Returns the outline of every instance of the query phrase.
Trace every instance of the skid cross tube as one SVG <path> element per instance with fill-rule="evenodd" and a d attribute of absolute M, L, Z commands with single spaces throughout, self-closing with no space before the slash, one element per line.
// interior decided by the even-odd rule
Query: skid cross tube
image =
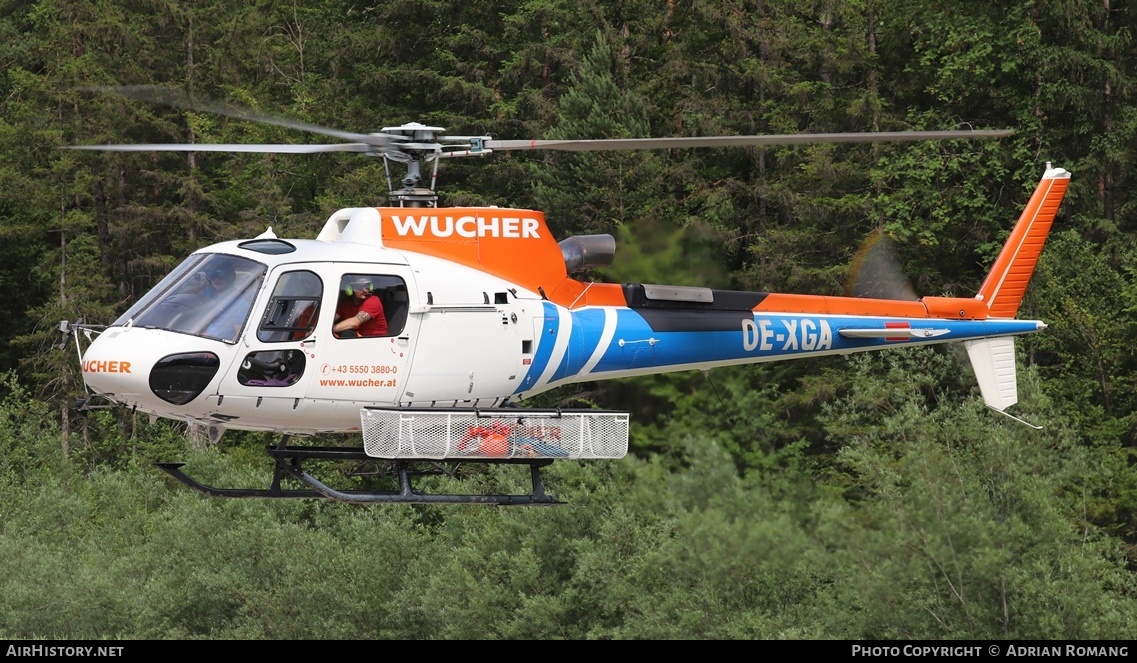
<path fill-rule="evenodd" d="M 380 461 L 366 455 L 361 447 L 288 446 L 284 441 L 277 445 L 267 447 L 267 453 L 275 459 L 272 481 L 268 489 L 236 488 L 220 488 L 203 484 L 182 471 L 183 463 L 156 463 L 157 467 L 187 486 L 212 497 L 236 498 L 305 499 L 327 499 L 354 504 L 398 503 L 403 504 L 481 504 L 507 506 L 512 505 L 555 505 L 563 503 L 544 492 L 540 469 L 552 463 L 552 459 L 511 459 L 466 461 L 454 464 L 508 464 L 529 466 L 532 489 L 531 493 L 510 495 L 500 494 L 481 495 L 465 494 L 428 494 L 414 488 L 413 477 L 454 473 L 436 461 L 415 459 Z M 399 490 L 357 490 L 343 491 L 330 487 L 303 470 L 302 462 L 309 459 L 383 462 L 387 471 L 398 479 Z M 288 489 L 281 486 L 281 479 L 287 476 L 305 484 L 310 489 Z M 429 463 L 428 469 L 419 466 L 423 463 Z"/>

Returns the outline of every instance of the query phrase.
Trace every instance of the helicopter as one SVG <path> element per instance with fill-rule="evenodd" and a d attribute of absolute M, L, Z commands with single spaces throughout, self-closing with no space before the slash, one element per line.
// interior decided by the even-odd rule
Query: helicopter
<path fill-rule="evenodd" d="M 620 459 L 628 453 L 629 414 L 615 411 L 524 407 L 526 399 L 563 385 L 652 374 L 944 343 L 964 344 L 986 405 L 1001 414 L 1018 401 L 1014 337 L 1046 329 L 1045 322 L 1015 317 L 1069 182 L 1070 173 L 1049 163 L 976 296 L 902 300 L 729 290 L 637 282 L 609 283 L 579 280 L 581 271 L 613 264 L 616 246 L 611 234 L 553 237 L 541 211 L 499 207 L 440 207 L 436 188 L 439 163 L 445 159 L 530 150 L 582 151 L 993 138 L 1011 135 L 1010 130 L 989 130 L 566 140 L 500 140 L 490 136 L 450 136 L 441 128 L 413 122 L 367 134 L 342 131 L 211 101 L 196 101 L 172 89 L 140 86 L 100 89 L 144 101 L 201 110 L 335 138 L 341 142 L 322 144 L 121 144 L 68 146 L 75 150 L 264 152 L 287 153 L 354 152 L 385 160 L 389 206 L 344 208 L 331 214 L 314 239 L 278 238 L 270 228 L 256 237 L 220 242 L 195 251 L 109 326 L 63 321 L 59 332 L 75 342 L 87 394 L 76 408 L 118 407 L 203 428 L 214 441 L 228 429 L 279 433 L 281 442 L 266 447 L 275 465 L 269 488 L 220 488 L 199 483 L 176 463 L 159 463 L 161 469 L 188 487 L 219 498 L 320 498 L 352 503 L 540 505 L 562 503 L 545 491 L 540 470 L 557 460 Z M 415 483 L 422 475 L 451 475 L 469 463 L 527 465 L 533 489 L 527 494 L 429 493 Z M 322 460 L 374 463 L 397 488 L 338 489 L 311 475 L 302 464 Z M 353 298 L 379 302 L 386 328 L 370 335 L 340 329 L 339 302 Z M 326 433 L 361 435 L 362 447 L 290 445 L 290 439 Z M 391 178 L 391 163 L 406 167 L 399 185 Z"/>

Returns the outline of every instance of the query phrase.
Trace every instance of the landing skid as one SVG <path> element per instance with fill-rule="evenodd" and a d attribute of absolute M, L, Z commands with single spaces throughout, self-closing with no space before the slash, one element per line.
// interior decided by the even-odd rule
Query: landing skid
<path fill-rule="evenodd" d="M 283 443 L 267 448 L 267 453 L 276 460 L 271 485 L 266 489 L 217 488 L 200 483 L 182 471 L 183 463 L 155 463 L 159 468 L 182 483 L 209 496 L 229 498 L 274 498 L 328 499 L 353 504 L 394 503 L 405 504 L 472 504 L 505 505 L 554 505 L 563 503 L 544 492 L 539 469 L 553 463 L 552 459 L 522 459 L 478 460 L 476 463 L 526 465 L 530 467 L 532 491 L 526 495 L 427 494 L 415 488 L 413 482 L 416 477 L 436 475 L 454 475 L 460 466 L 469 462 L 447 462 L 409 459 L 391 460 L 378 460 L 365 454 L 362 447 L 289 446 Z M 363 490 L 341 491 L 330 487 L 303 470 L 302 463 L 306 460 L 327 460 L 369 462 L 379 466 L 378 476 L 396 478 L 399 488 L 395 490 Z M 305 484 L 309 489 L 282 488 L 281 481 L 288 476 Z"/>

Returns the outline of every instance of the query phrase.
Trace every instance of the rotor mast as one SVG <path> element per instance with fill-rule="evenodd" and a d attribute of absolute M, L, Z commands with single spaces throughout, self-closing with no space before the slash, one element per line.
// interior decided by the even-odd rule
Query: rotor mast
<path fill-rule="evenodd" d="M 490 137 L 454 136 L 442 136 L 444 129 L 412 122 L 403 125 L 383 128 L 379 134 L 392 140 L 390 147 L 384 150 L 377 150 L 372 154 L 383 157 L 387 176 L 390 202 L 395 207 L 438 207 L 438 197 L 436 189 L 439 159 L 466 156 L 485 156 L 493 152 L 485 146 Z M 405 164 L 405 174 L 398 189 L 394 188 L 389 165 L 391 161 Z M 429 187 L 423 180 L 422 167 L 424 163 L 432 163 Z"/>

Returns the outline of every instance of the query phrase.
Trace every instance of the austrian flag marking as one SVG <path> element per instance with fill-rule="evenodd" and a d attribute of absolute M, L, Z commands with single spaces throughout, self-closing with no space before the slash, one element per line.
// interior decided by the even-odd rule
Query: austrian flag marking
<path fill-rule="evenodd" d="M 910 323 L 906 322 L 885 322 L 885 329 L 897 329 L 910 330 Z M 885 341 L 905 341 L 909 340 L 909 336 L 905 335 L 906 336 L 885 337 Z"/>

